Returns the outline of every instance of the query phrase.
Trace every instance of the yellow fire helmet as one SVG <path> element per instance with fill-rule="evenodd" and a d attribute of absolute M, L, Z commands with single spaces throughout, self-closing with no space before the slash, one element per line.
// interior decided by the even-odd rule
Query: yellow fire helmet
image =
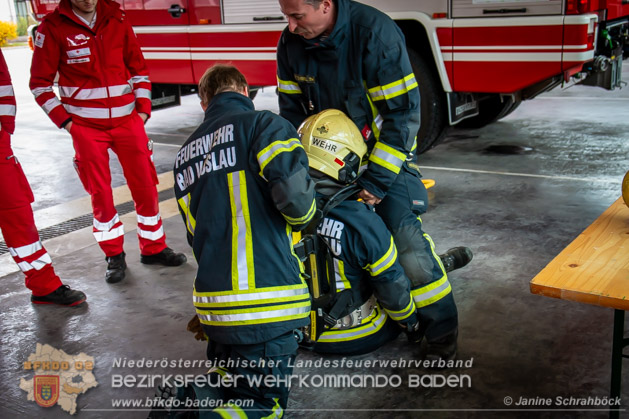
<path fill-rule="evenodd" d="M 323 173 L 340 182 L 348 184 L 354 181 L 358 176 L 361 162 L 367 151 L 367 147 L 361 133 L 352 120 L 341 111 L 333 109 L 328 109 L 307 118 L 298 129 L 302 144 L 309 159 L 309 167 Z"/>

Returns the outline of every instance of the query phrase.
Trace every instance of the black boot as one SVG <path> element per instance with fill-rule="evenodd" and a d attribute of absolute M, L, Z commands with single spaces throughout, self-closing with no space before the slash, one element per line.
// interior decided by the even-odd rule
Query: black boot
<path fill-rule="evenodd" d="M 158 253 L 153 255 L 141 255 L 141 263 L 146 264 L 159 264 L 165 266 L 179 266 L 186 262 L 187 260 L 186 256 L 182 253 L 176 253 L 170 248 L 167 247 Z"/>
<path fill-rule="evenodd" d="M 31 295 L 31 302 L 35 304 L 53 304 L 67 306 L 74 306 L 83 303 L 86 299 L 86 295 L 82 292 L 77 290 L 73 290 L 67 285 L 62 285 L 53 292 L 43 296 L 37 296 Z"/>
<path fill-rule="evenodd" d="M 446 272 L 447 273 L 465 266 L 472 260 L 473 254 L 470 248 L 461 246 L 449 249 L 446 253 L 439 256 L 444 267 Z"/>
<path fill-rule="evenodd" d="M 125 277 L 125 271 L 127 266 L 125 260 L 125 253 L 123 252 L 118 255 L 105 258 L 108 263 L 107 270 L 105 275 L 107 283 L 116 283 L 122 281 Z"/>
<path fill-rule="evenodd" d="M 426 354 L 425 359 L 433 362 L 433 368 L 445 368 L 445 365 L 439 365 L 439 360 L 444 362 L 456 359 L 457 349 L 458 328 L 454 332 L 433 341 L 427 341 Z"/>

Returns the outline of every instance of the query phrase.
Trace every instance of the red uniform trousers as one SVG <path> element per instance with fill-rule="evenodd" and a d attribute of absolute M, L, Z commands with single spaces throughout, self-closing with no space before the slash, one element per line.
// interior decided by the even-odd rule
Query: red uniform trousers
<path fill-rule="evenodd" d="M 89 127 L 73 122 L 70 130 L 75 151 L 74 164 L 84 188 L 91 196 L 94 217 L 93 222 L 93 234 L 106 256 L 114 256 L 123 252 L 124 230 L 113 201 L 108 149 L 112 149 L 117 154 L 134 201 L 138 223 L 138 235 L 141 254 L 148 255 L 159 253 L 166 247 L 165 236 L 159 211 L 156 184 L 158 183 L 156 171 L 152 159 L 152 150 L 141 118 L 135 111 L 123 124 L 108 130 L 101 130 Z"/>
<path fill-rule="evenodd" d="M 40 240 L 34 221 L 31 205 L 33 201 L 33 195 L 27 180 L 17 159 L 13 157 L 8 133 L 0 130 L 0 228 L 9 251 L 13 258 L 25 275 L 25 286 L 31 290 L 33 295 L 40 296 L 46 295 L 54 291 L 63 284 L 55 272 L 49 255 Z"/>

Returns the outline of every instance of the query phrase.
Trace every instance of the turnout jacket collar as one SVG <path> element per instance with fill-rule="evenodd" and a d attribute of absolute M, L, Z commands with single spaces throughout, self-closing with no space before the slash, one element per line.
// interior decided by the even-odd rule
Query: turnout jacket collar
<path fill-rule="evenodd" d="M 350 2 L 347 0 L 334 0 L 337 10 L 336 21 L 333 30 L 327 38 L 323 39 L 320 36 L 313 39 L 307 39 L 297 35 L 293 35 L 300 38 L 308 45 L 307 48 L 323 48 L 336 49 L 344 42 L 348 35 L 350 22 Z"/>
<path fill-rule="evenodd" d="M 213 97 L 205 113 L 204 121 L 214 118 L 217 113 L 221 115 L 225 114 L 227 108 L 236 110 L 247 111 L 254 111 L 255 109 L 254 105 L 251 99 L 238 92 L 229 91 L 227 92 L 223 92 L 218 94 Z"/>
<path fill-rule="evenodd" d="M 73 12 L 70 0 L 61 0 L 57 9 L 60 16 L 63 16 L 88 29 L 95 33 L 97 33 L 100 26 L 112 16 L 122 22 L 124 15 L 118 3 L 110 0 L 98 0 L 96 8 L 96 22 L 93 29 L 80 20 L 77 15 Z"/>

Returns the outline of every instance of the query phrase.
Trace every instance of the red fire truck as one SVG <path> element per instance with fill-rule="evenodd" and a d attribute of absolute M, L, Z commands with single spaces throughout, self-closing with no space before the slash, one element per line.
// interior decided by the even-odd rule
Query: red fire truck
<path fill-rule="evenodd" d="M 528 100 L 563 83 L 580 83 L 612 90 L 626 83 L 621 80 L 622 55 L 629 56 L 629 0 L 362 0 L 390 15 L 404 32 L 421 95 L 422 117 L 418 148 L 421 153 L 438 142 L 447 126 L 479 127 L 506 116 L 524 100 Z M 116 0 L 121 3 L 134 28 L 150 67 L 154 107 L 179 103 L 180 95 L 193 92 L 200 77 L 208 66 L 218 62 L 232 62 L 244 73 L 252 87 L 275 85 L 275 50 L 281 31 L 286 25 L 277 0 Z M 35 16 L 38 20 L 56 7 L 57 0 L 31 0 Z"/>

